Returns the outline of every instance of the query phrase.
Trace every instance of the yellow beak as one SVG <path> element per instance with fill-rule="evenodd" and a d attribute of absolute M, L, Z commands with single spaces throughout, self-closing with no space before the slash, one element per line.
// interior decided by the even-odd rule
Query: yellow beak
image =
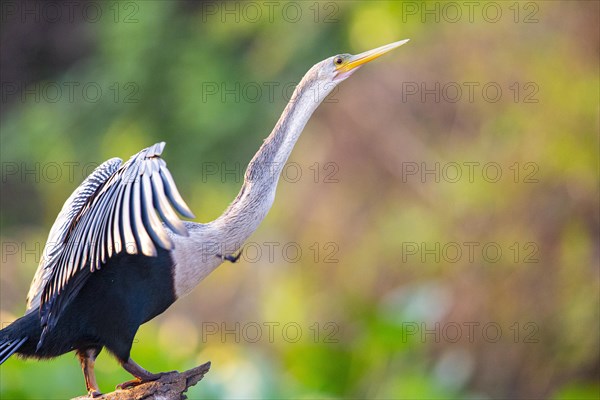
<path fill-rule="evenodd" d="M 345 63 L 337 68 L 339 72 L 348 72 L 383 55 L 392 50 L 401 46 L 409 41 L 409 38 L 386 45 L 353 56 Z"/>

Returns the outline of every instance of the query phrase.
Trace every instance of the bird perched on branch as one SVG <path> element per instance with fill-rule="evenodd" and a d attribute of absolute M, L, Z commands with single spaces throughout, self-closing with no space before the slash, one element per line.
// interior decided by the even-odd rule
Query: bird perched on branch
<path fill-rule="evenodd" d="M 291 99 L 273 130 L 250 162 L 239 194 L 219 218 L 206 224 L 182 222 L 176 212 L 187 218 L 195 217 L 180 195 L 161 155 L 165 144 L 159 143 L 143 150 L 124 163 L 116 157 L 98 166 L 66 201 L 51 230 L 39 265 L 29 290 L 25 315 L 0 331 L 0 364 L 16 353 L 24 357 L 42 359 L 53 358 L 72 351 L 76 352 L 82 367 L 88 393 L 92 396 L 101 395 L 94 373 L 95 358 L 105 347 L 135 379 L 119 386 L 125 387 L 157 379 L 162 375 L 148 372 L 131 359 L 130 352 L 138 327 L 165 311 L 170 305 L 190 291 L 225 260 L 235 261 L 237 252 L 266 216 L 274 200 L 277 183 L 283 167 L 309 118 L 332 89 L 366 63 L 404 44 L 409 40 L 403 40 L 356 55 L 342 54 L 325 59 L 312 67 L 296 87 Z"/>

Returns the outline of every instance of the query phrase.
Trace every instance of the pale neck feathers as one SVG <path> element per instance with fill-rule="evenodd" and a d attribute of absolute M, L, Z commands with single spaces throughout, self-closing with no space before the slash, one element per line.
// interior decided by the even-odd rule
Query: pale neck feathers
<path fill-rule="evenodd" d="M 174 279 L 177 298 L 181 297 L 190 291 L 203 279 L 222 263 L 222 259 L 217 255 L 233 255 L 241 249 L 244 243 L 257 228 L 266 216 L 273 203 L 280 174 L 291 153 L 294 146 L 313 112 L 333 88 L 319 88 L 319 83 L 312 72 L 314 67 L 297 86 L 291 99 L 273 130 L 249 164 L 245 174 L 244 182 L 240 191 L 235 199 L 219 218 L 207 224 L 188 223 L 190 237 L 173 236 L 175 248 L 172 253 L 175 265 Z"/>

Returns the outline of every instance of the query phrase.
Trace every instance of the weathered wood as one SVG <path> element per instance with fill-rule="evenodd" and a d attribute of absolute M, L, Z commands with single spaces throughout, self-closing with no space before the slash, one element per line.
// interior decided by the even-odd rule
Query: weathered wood
<path fill-rule="evenodd" d="M 97 400 L 183 400 L 187 399 L 184 393 L 191 387 L 198 383 L 210 369 L 211 363 L 207 363 L 181 373 L 177 372 L 170 373 L 163 376 L 159 380 L 144 383 L 125 390 L 118 390 L 93 399 Z M 71 400 L 90 400 L 92 397 L 82 396 Z"/>

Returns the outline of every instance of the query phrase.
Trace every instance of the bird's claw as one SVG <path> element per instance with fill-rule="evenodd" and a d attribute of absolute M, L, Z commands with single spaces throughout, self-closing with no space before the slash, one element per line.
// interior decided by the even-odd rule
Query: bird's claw
<path fill-rule="evenodd" d="M 139 385 L 145 383 L 155 381 L 166 375 L 174 373 L 179 373 L 175 369 L 174 371 L 164 372 L 153 374 L 148 379 L 142 379 L 138 378 L 128 381 L 122 383 L 116 386 L 116 389 L 121 390 L 125 390 Z"/>
<path fill-rule="evenodd" d="M 102 396 L 102 394 L 99 390 L 95 389 L 91 389 L 89 390 L 88 391 L 88 396 L 92 398 L 96 398 Z"/>
<path fill-rule="evenodd" d="M 116 389 L 121 390 L 125 390 L 139 385 L 143 383 L 144 383 L 141 379 L 137 378 L 136 379 L 130 380 L 117 385 L 116 388 Z"/>

